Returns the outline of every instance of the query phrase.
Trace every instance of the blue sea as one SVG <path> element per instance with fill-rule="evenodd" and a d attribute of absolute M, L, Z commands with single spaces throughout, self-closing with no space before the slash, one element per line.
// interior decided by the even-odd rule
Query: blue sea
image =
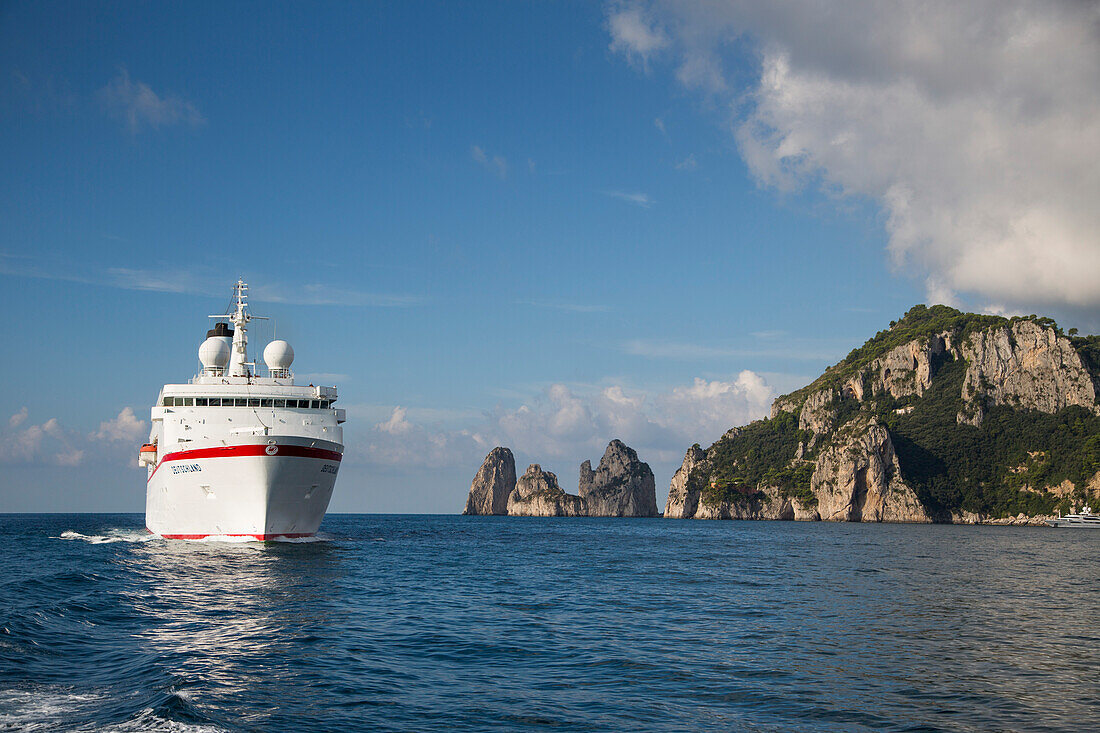
<path fill-rule="evenodd" d="M 1100 532 L 1031 528 L 810 523 L 364 515 L 330 515 L 317 542 L 221 543 L 159 540 L 144 533 L 142 515 L 0 515 L 0 731 L 333 731 L 342 730 L 453 731 L 536 730 L 573 731 L 876 731 L 1095 730 L 1100 701 Z"/>

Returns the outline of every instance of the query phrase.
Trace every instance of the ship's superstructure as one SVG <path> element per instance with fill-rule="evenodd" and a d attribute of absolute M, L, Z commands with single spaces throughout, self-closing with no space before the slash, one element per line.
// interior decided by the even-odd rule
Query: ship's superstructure
<path fill-rule="evenodd" d="M 165 384 L 151 413 L 152 425 L 149 441 L 140 451 L 139 462 L 148 467 L 146 521 L 149 531 L 167 538 L 196 539 L 214 536 L 247 537 L 258 539 L 311 536 L 316 532 L 328 506 L 343 453 L 342 427 L 344 410 L 333 407 L 338 395 L 334 387 L 295 385 L 291 367 L 295 353 L 285 340 L 272 340 L 263 351 L 268 376 L 261 376 L 255 363 L 248 360 L 247 325 L 254 318 L 247 304 L 248 286 L 241 280 L 235 284 L 233 313 L 213 317 L 216 322 L 199 349 L 200 373 L 186 384 Z"/>
<path fill-rule="evenodd" d="M 1082 527 L 1100 528 L 1100 513 L 1094 513 L 1089 505 L 1085 505 L 1081 512 L 1062 515 L 1055 519 L 1047 520 L 1047 524 L 1053 527 L 1071 527 L 1075 528 Z"/>

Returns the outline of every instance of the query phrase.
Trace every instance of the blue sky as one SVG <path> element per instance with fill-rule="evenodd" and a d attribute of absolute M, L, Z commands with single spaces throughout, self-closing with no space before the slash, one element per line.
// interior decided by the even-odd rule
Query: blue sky
<path fill-rule="evenodd" d="M 141 511 L 144 480 L 134 461 L 159 386 L 192 377 L 208 314 L 222 310 L 238 275 L 253 284 L 255 312 L 272 316 L 297 353 L 296 371 L 307 380 L 336 383 L 348 412 L 347 451 L 333 511 L 460 511 L 469 480 L 491 446 L 510 444 L 521 463 L 539 461 L 575 491 L 577 465 L 617 437 L 636 447 L 657 473 L 659 501 L 686 447 L 765 414 L 771 398 L 803 384 L 917 302 L 940 301 L 993 312 L 1044 311 L 1081 328 L 1093 327 L 1097 244 L 1088 204 L 1098 190 L 1095 173 L 1073 166 L 1097 144 L 1095 75 L 1086 62 L 1063 73 L 1064 82 L 1017 89 L 1002 78 L 1038 63 L 1009 45 L 1019 29 L 998 27 L 992 6 L 915 16 L 845 8 L 901 37 L 932 39 L 948 65 L 965 47 L 974 76 L 964 83 L 911 55 L 868 43 L 840 17 L 819 24 L 795 3 L 765 13 L 743 5 L 531 3 L 258 4 L 6 3 L 0 10 L 0 298 L 4 317 L 0 435 L 0 511 Z M 1024 3 L 1021 18 L 1084 61 L 1095 58 L 1095 39 L 1075 36 L 1072 8 L 1056 13 Z M 976 13 L 989 32 L 963 44 L 948 31 L 957 12 Z M 982 138 L 958 149 L 957 119 L 982 120 Z M 1014 118 L 1020 95 L 1042 97 L 1050 113 Z M 1055 141 L 1065 118 L 1079 123 L 1074 151 Z M 1045 198 L 1033 189 L 1045 180 L 1066 184 L 1066 196 Z M 826 28 L 819 48 L 800 42 L 809 27 Z M 1021 152 L 1013 136 L 1052 141 Z M 1000 104 L 1007 112 L 990 122 L 980 112 Z"/>

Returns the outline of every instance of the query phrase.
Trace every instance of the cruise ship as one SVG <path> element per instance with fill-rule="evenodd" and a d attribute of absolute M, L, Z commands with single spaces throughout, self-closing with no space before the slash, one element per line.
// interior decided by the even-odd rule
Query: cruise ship
<path fill-rule="evenodd" d="M 151 412 L 152 424 L 149 440 L 140 450 L 139 463 L 147 467 L 146 523 L 148 531 L 169 539 L 248 538 L 259 540 L 308 537 L 316 534 L 330 501 L 344 449 L 342 434 L 345 411 L 334 406 L 338 396 L 335 387 L 296 385 L 291 368 L 295 352 L 285 340 L 272 340 L 263 351 L 266 377 L 248 357 L 247 324 L 255 318 L 248 307 L 248 286 L 238 279 L 230 314 L 210 316 L 215 322 L 197 351 L 202 370 L 186 383 L 164 385 Z"/>

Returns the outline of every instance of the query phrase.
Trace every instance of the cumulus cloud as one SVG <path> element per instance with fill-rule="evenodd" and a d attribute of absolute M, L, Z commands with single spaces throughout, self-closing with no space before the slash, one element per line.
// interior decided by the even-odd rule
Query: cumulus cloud
<path fill-rule="evenodd" d="M 506 178 L 508 173 L 508 161 L 504 156 L 498 155 L 490 155 L 485 152 L 483 148 L 474 144 L 471 148 L 471 156 L 474 161 L 483 167 L 493 172 L 502 180 Z"/>
<path fill-rule="evenodd" d="M 409 433 L 413 427 L 407 420 L 407 409 L 400 406 L 395 407 L 389 420 L 375 425 L 374 429 L 378 431 L 392 435 L 403 435 Z"/>
<path fill-rule="evenodd" d="M 645 64 L 651 56 L 669 45 L 669 40 L 664 31 L 659 27 L 642 7 L 637 5 L 619 6 L 608 17 L 608 29 L 612 37 L 611 50 L 625 54 L 633 60 Z M 664 126 L 658 125 L 663 131 Z"/>
<path fill-rule="evenodd" d="M 191 102 L 173 94 L 159 95 L 143 82 L 132 80 L 127 69 L 121 69 L 116 77 L 98 92 L 99 101 L 107 112 L 125 123 L 130 132 L 136 133 L 146 128 L 156 129 L 177 124 L 196 126 L 205 124 L 205 118 Z"/>
<path fill-rule="evenodd" d="M 92 434 L 91 439 L 108 442 L 121 442 L 129 444 L 134 444 L 143 438 L 148 432 L 147 423 L 143 420 L 139 420 L 135 415 L 131 407 L 127 406 L 121 410 L 118 416 L 113 419 L 101 422 L 98 430 Z"/>
<path fill-rule="evenodd" d="M 547 459 L 579 459 L 600 455 L 609 440 L 619 437 L 640 452 L 646 461 L 677 461 L 692 442 L 711 443 L 729 428 L 766 415 L 775 393 L 762 376 L 746 370 L 727 381 L 696 378 L 691 384 L 653 392 L 631 390 L 619 385 L 596 387 L 573 387 L 555 383 L 517 407 L 499 407 L 456 429 L 411 422 L 407 408 L 394 406 L 388 419 L 375 424 L 364 442 L 349 447 L 349 458 L 388 465 L 451 466 L 468 462 L 471 455 L 482 455 L 494 446 L 505 445 L 524 455 Z"/>
<path fill-rule="evenodd" d="M 810 183 L 832 194 L 870 199 L 883 209 L 892 261 L 900 271 L 920 273 L 932 301 L 950 302 L 963 293 L 997 303 L 1084 306 L 1100 305 L 1100 165 L 1100 5 L 1025 0 L 913 3 L 779 1 L 764 3 L 746 1 L 722 3 L 661 2 L 608 6 L 611 48 L 634 62 L 662 52 L 684 86 L 724 97 L 732 111 L 731 130 L 750 170 L 762 185 L 787 190 Z M 756 57 L 757 71 L 748 93 L 730 83 L 731 73 L 747 50 Z"/>
<path fill-rule="evenodd" d="M 18 412 L 10 416 L 9 421 L 9 426 L 13 428 L 19 427 L 28 417 L 28 408 L 24 405 Z"/>
<path fill-rule="evenodd" d="M 8 429 L 0 433 L 0 464 L 21 464 L 75 466 L 85 464 L 89 452 L 96 460 L 135 465 L 136 450 L 148 432 L 147 422 L 137 419 L 131 407 L 124 407 L 115 418 L 102 421 L 97 429 L 87 434 L 67 428 L 55 417 L 38 424 L 29 421 L 29 410 L 24 407 L 10 417 Z"/>
<path fill-rule="evenodd" d="M 80 464 L 85 452 L 75 447 L 74 442 L 76 437 L 63 428 L 56 418 L 52 418 L 40 424 L 25 424 L 29 414 L 25 407 L 9 418 L 9 430 L 0 434 L 0 463 L 19 464 L 49 463 L 68 466 Z"/>

